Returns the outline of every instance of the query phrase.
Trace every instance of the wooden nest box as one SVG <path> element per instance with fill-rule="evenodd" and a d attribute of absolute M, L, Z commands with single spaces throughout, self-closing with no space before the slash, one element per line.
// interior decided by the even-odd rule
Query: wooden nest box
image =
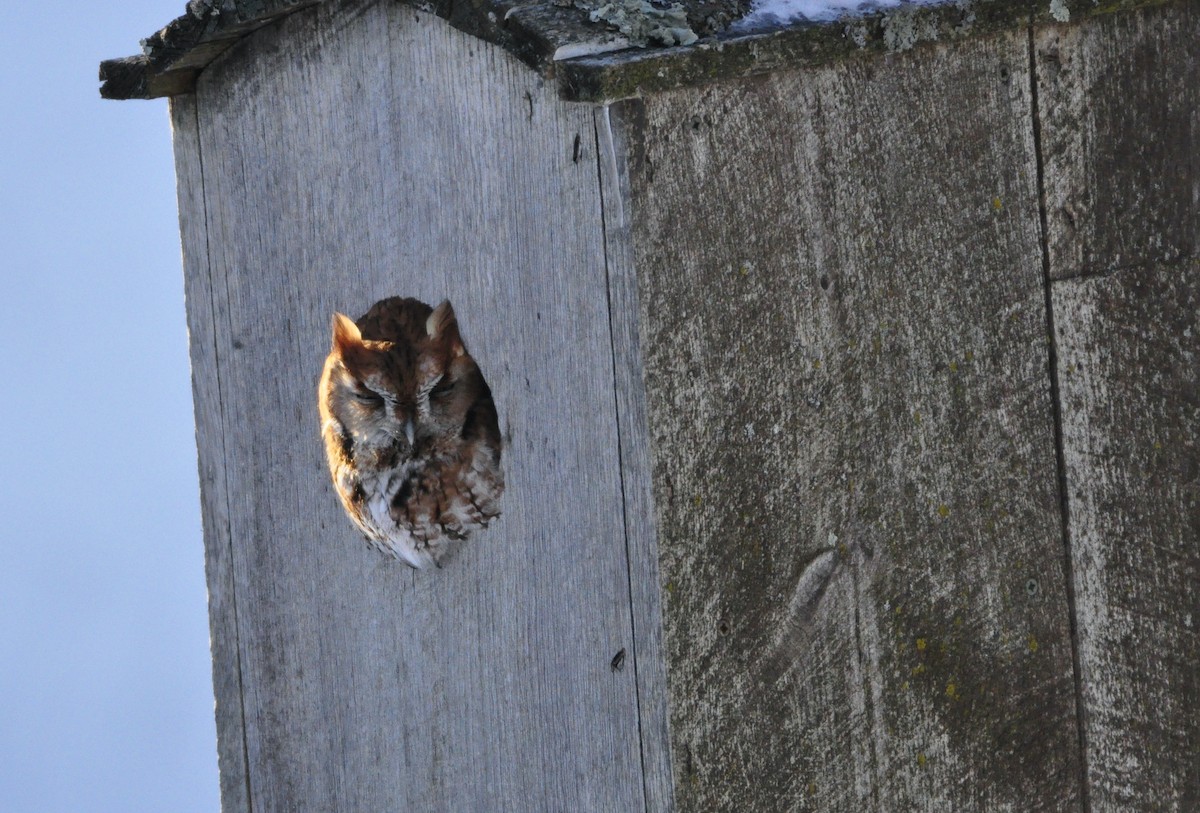
<path fill-rule="evenodd" d="M 729 33 L 743 0 L 660 6 L 575 3 L 193 0 L 185 15 L 145 42 L 145 56 L 104 63 L 105 96 L 171 96 L 207 556 L 224 811 L 1190 811 L 1200 809 L 1200 7 L 1195 0 L 1129 4 L 982 2 L 879 12 L 862 19 L 763 33 Z M 453 303 L 469 346 L 491 384 L 505 441 L 503 515 L 442 570 L 417 572 L 368 548 L 334 499 L 319 440 L 315 389 L 335 310 L 357 315 L 392 294 Z"/>

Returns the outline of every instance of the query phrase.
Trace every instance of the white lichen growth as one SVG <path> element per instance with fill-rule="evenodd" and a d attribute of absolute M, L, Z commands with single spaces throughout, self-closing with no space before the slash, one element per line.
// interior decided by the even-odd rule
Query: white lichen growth
<path fill-rule="evenodd" d="M 689 25 L 684 7 L 677 3 L 661 9 L 644 0 L 608 0 L 604 2 L 576 0 L 576 6 L 589 12 L 589 19 L 593 22 L 603 22 L 615 28 L 628 38 L 630 44 L 641 47 L 654 43 L 667 46 L 692 44 L 698 40 L 698 36 Z"/>
<path fill-rule="evenodd" d="M 1051 0 L 1049 7 L 1049 13 L 1056 21 L 1065 23 L 1069 21 L 1070 17 L 1070 12 L 1064 0 Z"/>
<path fill-rule="evenodd" d="M 868 32 L 866 27 L 863 23 L 859 22 L 845 27 L 845 34 L 851 39 L 858 48 L 865 48 L 867 41 L 867 36 Z"/>
<path fill-rule="evenodd" d="M 930 17 L 918 15 L 914 6 L 903 6 L 883 19 L 883 36 L 885 47 L 890 51 L 905 51 L 924 41 L 937 40 L 938 32 L 934 22 Z"/>

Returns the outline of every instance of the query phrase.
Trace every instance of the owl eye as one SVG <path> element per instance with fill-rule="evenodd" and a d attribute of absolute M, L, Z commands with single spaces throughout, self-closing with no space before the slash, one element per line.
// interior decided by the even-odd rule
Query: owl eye
<path fill-rule="evenodd" d="M 355 400 L 367 406 L 376 407 L 382 405 L 383 401 L 382 397 L 372 391 L 366 390 L 353 390 L 352 394 Z"/>
<path fill-rule="evenodd" d="M 455 381 L 446 377 L 442 377 L 436 385 L 430 390 L 430 397 L 435 398 L 442 397 L 450 393 L 455 387 Z"/>

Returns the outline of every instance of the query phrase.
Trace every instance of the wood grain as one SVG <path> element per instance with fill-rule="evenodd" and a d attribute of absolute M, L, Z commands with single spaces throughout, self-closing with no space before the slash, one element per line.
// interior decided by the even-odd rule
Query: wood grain
<path fill-rule="evenodd" d="M 1047 243 L 1057 360 L 1088 788 L 1092 811 L 1188 811 L 1200 808 L 1200 648 L 1194 628 L 1200 618 L 1200 396 L 1197 391 L 1200 223 L 1200 70 L 1195 46 L 1200 30 L 1195 4 L 1186 2 L 1091 18 L 1077 25 L 1040 27 L 1034 34 L 1046 192 Z"/>
<path fill-rule="evenodd" d="M 226 813 L 251 810 L 244 738 L 244 717 L 237 609 L 233 578 L 233 551 L 230 525 L 225 444 L 228 427 L 224 415 L 216 325 L 225 320 L 213 290 L 208 241 L 203 156 L 194 95 L 173 97 L 170 105 L 177 183 L 194 405 L 208 597 L 222 810 Z"/>
<path fill-rule="evenodd" d="M 1200 484 L 1198 368 L 1200 129 L 1195 3 L 1179 2 L 1032 31 L 1010 31 L 883 56 L 786 69 L 595 108 L 568 104 L 513 56 L 400 3 L 338 0 L 278 20 L 230 48 L 172 103 L 207 554 L 223 805 L 226 810 L 440 810 L 1187 811 L 1200 806 L 1200 643 Z M 415 573 L 370 551 L 339 511 L 325 472 L 316 430 L 315 387 L 334 309 L 356 314 L 389 294 L 453 299 L 469 345 L 493 387 L 507 444 L 505 516 L 438 573 Z M 1067 495 L 1058 492 L 1051 382 L 1057 380 Z M 696 81 L 715 56 L 697 49 L 686 60 Z"/>
<path fill-rule="evenodd" d="M 1195 44 L 1200 37 L 1200 13 L 1195 2 L 1177 2 L 1123 13 L 1098 16 L 1071 26 L 1041 26 L 1034 32 L 1044 164 L 1051 277 L 1056 279 L 1152 262 L 1167 262 L 1197 255 L 1200 247 L 1200 59 Z"/>
<path fill-rule="evenodd" d="M 1091 808 L 1095 811 L 1193 811 L 1200 806 L 1200 533 L 1200 261 L 1055 283 L 1053 292 L 1068 492 Z"/>
<path fill-rule="evenodd" d="M 682 811 L 1079 811 L 1081 770 L 1051 405 L 1027 34 L 1013 33 L 895 55 L 670 92 L 614 106 L 629 136 L 633 233 L 660 550 L 676 796 Z"/>
<path fill-rule="evenodd" d="M 646 392 L 643 375 L 644 366 L 639 323 L 638 282 L 633 253 L 628 163 L 628 142 L 622 120 L 607 107 L 600 107 L 594 112 L 598 165 L 603 201 L 609 295 L 625 515 L 630 567 L 630 593 L 637 645 L 637 679 L 642 738 L 642 758 L 648 811 L 674 810 L 674 797 L 668 729 L 668 697 L 663 652 L 658 540 L 652 491 Z"/>
<path fill-rule="evenodd" d="M 251 36 L 203 73 L 197 87 L 213 309 L 190 303 L 196 318 L 210 318 L 226 426 L 223 465 L 214 438 L 200 447 L 205 466 L 224 466 L 245 722 L 246 766 L 254 810 L 635 810 L 644 808 L 635 669 L 609 665 L 622 648 L 639 660 L 631 611 L 601 211 L 592 111 L 558 102 L 554 90 L 511 56 L 398 3 L 324 3 Z M 417 573 L 368 549 L 336 504 L 318 443 L 315 390 L 334 309 L 360 314 L 375 300 L 393 294 L 453 300 L 468 344 L 491 384 L 506 438 L 504 516 L 441 571 Z M 218 400 L 206 377 L 205 403 Z"/>

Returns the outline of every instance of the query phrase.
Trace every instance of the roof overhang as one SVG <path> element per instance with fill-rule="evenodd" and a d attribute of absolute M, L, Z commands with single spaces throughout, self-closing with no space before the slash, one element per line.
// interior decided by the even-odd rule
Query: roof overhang
<path fill-rule="evenodd" d="M 668 48 L 647 40 L 644 29 L 634 34 L 624 33 L 595 11 L 620 3 L 645 8 L 642 0 L 599 0 L 536 0 L 524 3 L 507 0 L 395 0 L 438 15 L 461 30 L 504 47 L 532 67 L 557 80 L 564 99 L 596 102 L 625 98 L 681 85 L 766 72 L 788 66 L 816 65 L 843 58 L 906 49 L 929 42 L 946 41 L 1030 25 L 1061 23 L 1092 15 L 1148 5 L 1160 5 L 1173 0 L 1008 0 L 955 0 L 942 5 L 903 6 L 858 17 L 744 35 L 721 33 L 729 22 L 745 11 L 751 0 L 685 0 L 682 4 L 697 42 Z M 329 0 L 190 0 L 184 14 L 142 42 L 143 54 L 101 62 L 101 96 L 112 99 L 157 98 L 191 92 L 202 69 L 242 38 L 278 19 Z"/>

